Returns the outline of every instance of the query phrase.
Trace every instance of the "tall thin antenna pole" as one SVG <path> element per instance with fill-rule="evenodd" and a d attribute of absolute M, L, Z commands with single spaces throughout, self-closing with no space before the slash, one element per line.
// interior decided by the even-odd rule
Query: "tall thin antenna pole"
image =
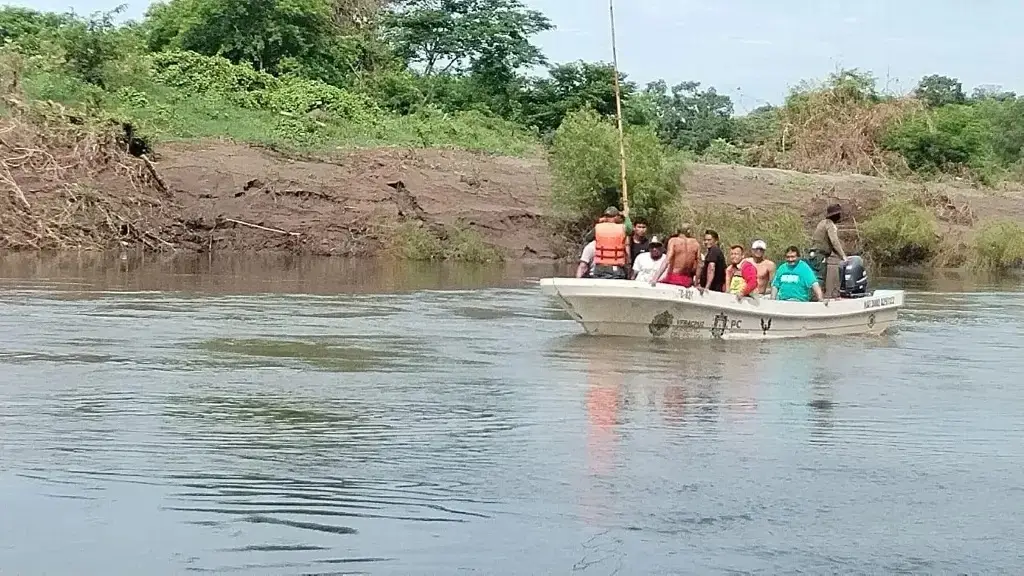
<path fill-rule="evenodd" d="M 619 136 L 620 159 L 621 189 L 624 214 L 628 217 L 629 213 L 627 181 L 626 172 L 626 161 L 624 145 L 624 136 L 622 120 L 620 88 L 617 61 L 617 54 L 615 30 L 614 9 L 614 0 L 609 0 L 609 8 L 611 32 L 611 38 L 613 58 L 614 87 L 616 106 L 616 117 Z"/>

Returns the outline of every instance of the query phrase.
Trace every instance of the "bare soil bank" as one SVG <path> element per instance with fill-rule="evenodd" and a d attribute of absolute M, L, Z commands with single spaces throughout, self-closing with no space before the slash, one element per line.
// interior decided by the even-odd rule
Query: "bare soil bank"
<path fill-rule="evenodd" d="M 4 248 L 74 248 L 65 241 L 57 246 L 47 242 L 47 218 L 66 218 L 83 186 L 91 191 L 91 205 L 109 208 L 88 213 L 106 223 L 74 222 L 79 237 L 92 240 L 79 246 L 116 248 L 118 243 L 143 244 L 154 250 L 284 251 L 320 255 L 361 255 L 385 247 L 396 224 L 416 219 L 437 230 L 462 222 L 511 259 L 549 259 L 563 256 L 566 249 L 553 237 L 544 217 L 550 180 L 544 160 L 500 157 L 461 151 L 394 148 L 348 151 L 327 159 L 295 159 L 264 149 L 224 142 L 165 144 L 153 159 L 164 186 L 133 168 L 134 178 L 123 177 L 126 166 L 143 161 L 126 156 L 112 165 L 49 177 L 31 166 L 13 167 L 9 179 L 18 183 L 25 202 L 12 189 L 2 209 L 20 211 L 17 218 L 4 217 Z M 801 211 L 810 221 L 818 218 L 828 200 L 839 199 L 859 213 L 874 207 L 895 184 L 866 176 L 818 175 L 746 167 L 694 165 L 684 176 L 682 186 L 693 206 L 729 204 L 739 209 L 784 207 Z M 983 192 L 946 185 L 929 186 L 929 192 L 942 200 L 935 205 L 941 214 L 948 199 L 950 227 L 967 227 L 977 220 L 1008 218 L 1024 221 L 1024 204 L 1020 193 Z M 25 223 L 33 213 L 36 228 L 19 235 L 10 230 Z M 67 181 L 72 176 L 81 184 L 73 195 Z"/>

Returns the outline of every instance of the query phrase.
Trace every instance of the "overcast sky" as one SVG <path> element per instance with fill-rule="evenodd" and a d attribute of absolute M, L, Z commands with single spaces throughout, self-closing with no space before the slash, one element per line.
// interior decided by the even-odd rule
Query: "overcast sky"
<path fill-rule="evenodd" d="M 909 91 L 924 74 L 943 74 L 959 78 L 968 92 L 978 85 L 991 84 L 1024 94 L 1024 67 L 1018 62 L 1024 51 L 1024 0 L 671 0 L 616 0 L 616 22 L 620 68 L 641 84 L 662 77 L 670 83 L 694 79 L 731 95 L 740 114 L 767 102 L 779 103 L 790 86 L 804 79 L 820 79 L 840 67 L 856 67 L 873 72 L 880 80 L 880 87 L 901 92 Z M 543 35 L 539 41 L 552 62 L 586 59 L 611 61 L 607 0 L 523 0 L 549 16 L 558 29 Z M 12 3 L 61 12 L 71 7 L 81 14 L 114 8 L 117 0 L 20 0 Z M 128 1 L 128 17 L 140 17 L 149 2 Z"/>

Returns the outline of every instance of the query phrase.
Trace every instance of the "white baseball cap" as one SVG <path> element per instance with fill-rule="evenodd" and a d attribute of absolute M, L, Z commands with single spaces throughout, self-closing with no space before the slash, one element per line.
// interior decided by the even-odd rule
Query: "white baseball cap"
<path fill-rule="evenodd" d="M 766 243 L 762 240 L 755 240 L 752 244 L 751 248 L 754 250 L 759 250 L 757 249 L 766 250 L 767 248 Z"/>

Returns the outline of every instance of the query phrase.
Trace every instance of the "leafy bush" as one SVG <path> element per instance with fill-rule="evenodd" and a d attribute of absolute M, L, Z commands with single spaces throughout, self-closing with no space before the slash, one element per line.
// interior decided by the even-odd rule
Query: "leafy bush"
<path fill-rule="evenodd" d="M 266 106 L 266 94 L 268 90 L 276 88 L 279 83 L 277 78 L 267 73 L 255 70 L 250 64 L 234 64 L 225 58 L 218 56 L 206 56 L 190 51 L 155 52 L 152 57 L 153 73 L 154 79 L 160 83 L 180 90 L 188 94 L 213 93 L 229 97 L 239 104 L 248 108 L 260 109 Z"/>
<path fill-rule="evenodd" d="M 267 73 L 253 69 L 248 63 L 234 64 L 225 58 L 217 56 L 206 56 L 193 52 L 178 52 L 157 53 L 153 58 L 154 78 L 162 84 L 194 94 L 211 93 L 226 96 L 244 107 L 301 115 L 318 109 L 339 119 L 360 122 L 373 122 L 380 116 L 380 110 L 367 96 L 353 93 L 320 81 L 293 76 L 275 77 Z"/>
<path fill-rule="evenodd" d="M 995 160 L 989 136 L 993 127 L 978 113 L 975 107 L 964 105 L 949 105 L 938 108 L 919 112 L 892 126 L 883 140 L 885 148 L 901 153 L 912 170 L 932 174 L 943 172 L 966 175 L 970 173 L 982 179 L 990 177 Z"/>
<path fill-rule="evenodd" d="M 986 121 L 993 152 L 1001 164 L 1009 166 L 1012 171 L 1024 158 L 1024 98 L 1006 99 L 999 99 L 987 98 L 974 104 L 978 117 Z"/>
<path fill-rule="evenodd" d="M 297 114 L 304 114 L 317 110 L 321 110 L 341 119 L 359 122 L 369 122 L 375 120 L 380 114 L 379 108 L 366 96 L 349 92 L 322 82 L 295 77 L 284 77 L 274 87 L 267 91 L 264 99 L 268 108 L 276 111 Z"/>
<path fill-rule="evenodd" d="M 807 246 L 810 238 L 800 214 L 794 211 L 785 209 L 763 209 L 759 210 L 722 205 L 683 209 L 680 213 L 681 222 L 691 226 L 694 234 L 701 239 L 705 230 L 712 229 L 719 233 L 721 246 L 727 247 L 733 244 L 741 244 L 747 249 L 755 239 L 764 240 L 768 247 L 766 256 L 778 262 L 784 258 L 786 248 L 792 244 L 802 248 Z"/>
<path fill-rule="evenodd" d="M 588 109 L 569 114 L 555 133 L 550 152 L 549 161 L 553 175 L 552 202 L 557 215 L 572 221 L 594 221 L 608 205 L 619 205 L 618 191 L 620 180 L 619 141 L 615 126 L 592 110 Z M 645 217 L 655 229 L 669 229 L 680 198 L 679 181 L 684 166 L 679 159 L 669 156 L 650 127 L 630 127 L 626 135 L 627 180 L 631 217 Z"/>
<path fill-rule="evenodd" d="M 997 221 L 985 225 L 975 233 L 973 245 L 974 253 L 972 264 L 979 268 L 998 270 L 1024 266 L 1024 227 L 1015 222 L 1007 221 Z"/>
<path fill-rule="evenodd" d="M 939 239 L 937 221 L 931 212 L 918 204 L 905 200 L 892 199 L 885 202 L 860 228 L 866 252 L 877 265 L 887 265 L 912 264 L 927 260 L 933 256 L 939 247 Z"/>
<path fill-rule="evenodd" d="M 703 162 L 711 164 L 739 164 L 743 162 L 744 156 L 743 150 L 724 139 L 719 138 L 712 141 L 701 157 Z"/>
<path fill-rule="evenodd" d="M 395 257 L 406 260 L 425 261 L 450 260 L 471 263 L 484 263 L 499 262 L 503 260 L 502 254 L 495 248 L 487 244 L 479 234 L 461 222 L 446 228 L 440 233 L 419 221 L 406 221 L 395 227 L 390 234 L 390 244 L 386 249 Z"/>
<path fill-rule="evenodd" d="M 27 56 L 36 55 L 46 51 L 51 51 L 51 47 L 60 30 L 76 23 L 74 16 L 69 14 L 58 14 L 50 12 L 38 12 L 31 9 L 13 6 L 0 6 L 0 46 L 14 47 L 19 52 Z"/>

